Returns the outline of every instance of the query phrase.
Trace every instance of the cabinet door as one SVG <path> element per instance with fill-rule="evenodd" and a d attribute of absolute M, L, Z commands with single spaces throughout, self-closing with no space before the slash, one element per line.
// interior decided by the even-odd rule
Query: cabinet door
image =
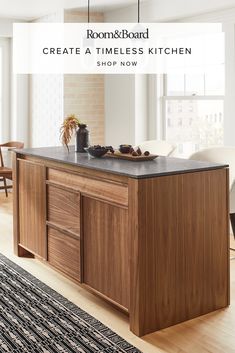
<path fill-rule="evenodd" d="M 19 163 L 19 232 L 19 242 L 22 247 L 39 256 L 45 259 L 46 257 L 46 196 L 45 167 L 28 161 L 20 160 Z"/>
<path fill-rule="evenodd" d="M 129 309 L 129 275 L 130 271 L 129 266 L 129 256 L 128 225 L 128 211 L 129 210 L 87 197 L 83 197 L 82 202 L 83 226 L 83 247 L 84 251 L 83 258 L 83 279 L 84 283 L 125 308 Z"/>

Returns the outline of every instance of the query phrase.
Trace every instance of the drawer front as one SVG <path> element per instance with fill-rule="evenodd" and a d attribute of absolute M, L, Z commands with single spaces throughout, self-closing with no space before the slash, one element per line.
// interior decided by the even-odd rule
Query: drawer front
<path fill-rule="evenodd" d="M 55 224 L 59 227 L 69 231 L 76 235 L 80 236 L 80 194 L 66 190 L 50 185 L 47 186 L 48 196 L 48 221 Z"/>
<path fill-rule="evenodd" d="M 128 187 L 127 185 L 111 181 L 104 181 L 81 176 L 74 174 L 56 170 L 49 168 L 48 171 L 48 180 L 52 182 L 57 183 L 81 192 L 86 195 L 96 197 L 110 202 L 119 204 L 124 206 L 128 206 Z"/>
<path fill-rule="evenodd" d="M 50 264 L 64 273 L 70 277 L 79 281 L 81 281 L 81 269 L 80 262 L 81 264 L 80 255 L 80 240 L 67 235 L 52 228 L 48 226 L 48 260 Z"/>

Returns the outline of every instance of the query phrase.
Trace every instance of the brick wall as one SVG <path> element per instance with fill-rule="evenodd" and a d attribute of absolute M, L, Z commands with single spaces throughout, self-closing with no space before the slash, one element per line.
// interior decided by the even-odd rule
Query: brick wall
<path fill-rule="evenodd" d="M 104 144 L 104 75 L 80 75 L 68 74 L 64 76 L 64 116 L 75 114 L 83 122 L 87 124 L 90 132 L 90 136 L 91 144 Z M 87 22 L 87 13 L 74 10 L 66 10 L 64 14 L 64 21 L 68 23 L 79 22 Z M 90 22 L 103 22 L 103 15 L 100 13 L 90 13 Z"/>

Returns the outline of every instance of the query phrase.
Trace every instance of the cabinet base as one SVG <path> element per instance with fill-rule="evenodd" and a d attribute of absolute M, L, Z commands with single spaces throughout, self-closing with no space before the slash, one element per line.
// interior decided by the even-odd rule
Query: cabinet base
<path fill-rule="evenodd" d="M 21 246 L 19 244 L 17 249 L 18 251 L 16 255 L 20 257 L 33 258 L 35 258 L 35 255 L 30 252 Z"/>

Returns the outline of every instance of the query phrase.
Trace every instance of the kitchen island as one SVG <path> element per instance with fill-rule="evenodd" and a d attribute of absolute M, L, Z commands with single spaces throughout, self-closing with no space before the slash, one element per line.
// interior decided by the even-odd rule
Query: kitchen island
<path fill-rule="evenodd" d="M 17 150 L 14 154 L 13 163 L 14 197 L 14 251 L 19 256 L 34 256 L 43 260 L 85 288 L 106 300 L 129 315 L 130 328 L 136 335 L 141 336 L 225 307 L 229 305 L 229 225 L 228 166 L 211 163 L 164 157 L 158 157 L 155 161 L 135 162 L 112 159 L 108 156 L 98 159 L 90 158 L 85 154 L 75 153 L 72 147 L 68 153 L 67 148 L 59 147 Z"/>

